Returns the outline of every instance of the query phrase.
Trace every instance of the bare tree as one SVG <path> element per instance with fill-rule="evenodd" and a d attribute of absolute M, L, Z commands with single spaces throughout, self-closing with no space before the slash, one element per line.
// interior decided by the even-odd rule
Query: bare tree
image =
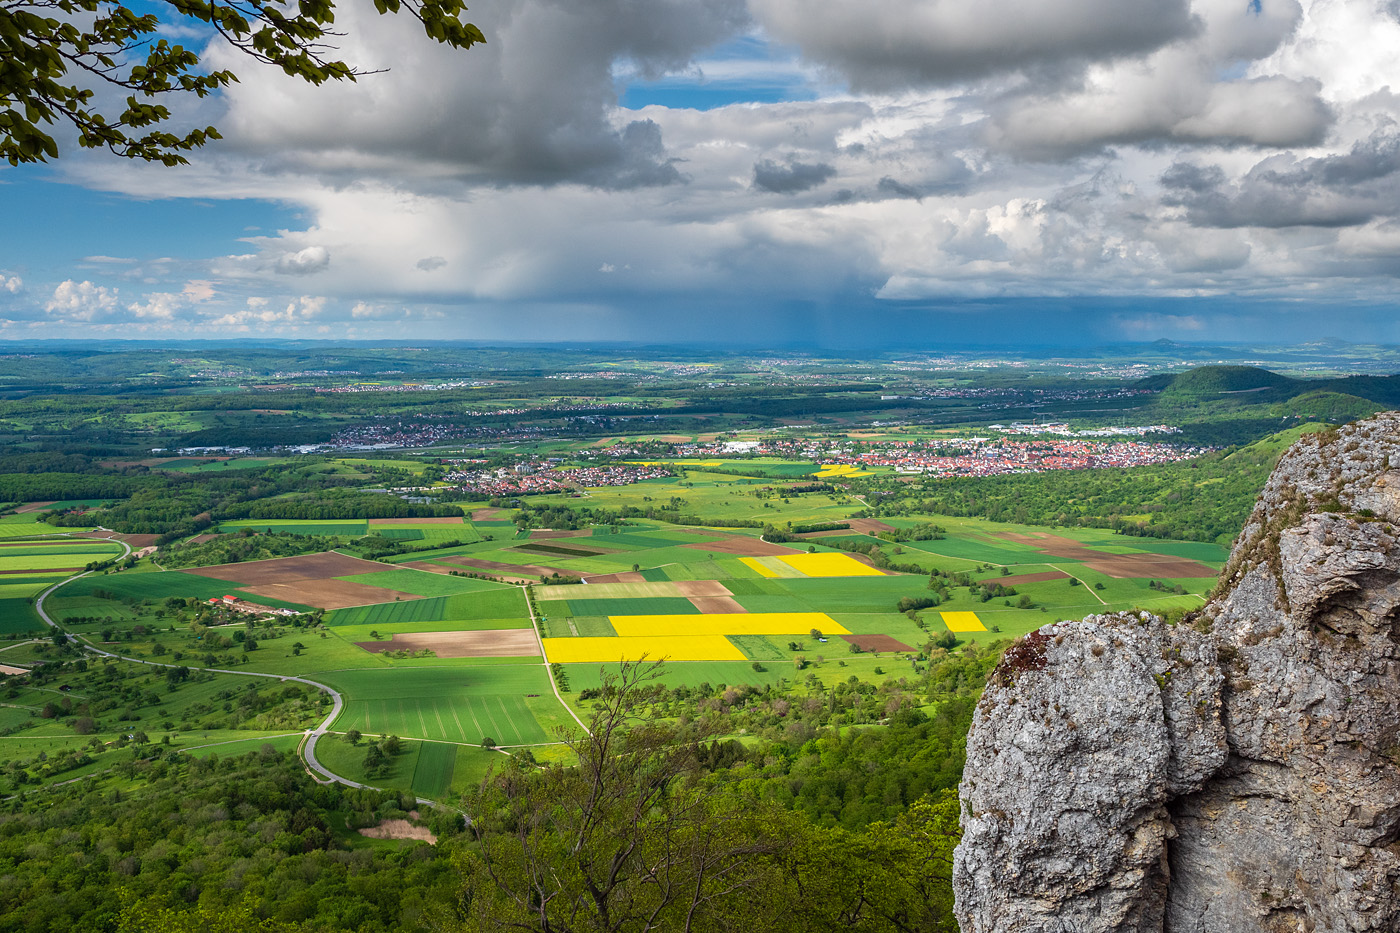
<path fill-rule="evenodd" d="M 717 734 L 712 727 L 675 725 L 653 716 L 647 695 L 661 664 L 624 664 L 619 676 L 605 678 L 600 706 L 591 723 L 591 733 L 567 739 L 579 763 L 532 769 L 516 763 L 485 781 L 468 806 L 476 845 L 462 856 L 463 912 L 469 928 L 564 933 L 753 930 L 756 914 L 769 910 L 745 895 L 777 881 L 777 857 L 785 847 L 781 816 L 715 790 L 705 777 L 697 755 L 699 745 Z"/>

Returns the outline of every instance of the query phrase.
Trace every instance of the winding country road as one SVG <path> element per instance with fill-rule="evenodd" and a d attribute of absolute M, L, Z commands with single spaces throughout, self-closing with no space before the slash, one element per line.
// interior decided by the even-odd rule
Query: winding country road
<path fill-rule="evenodd" d="M 306 731 L 300 752 L 309 769 L 327 780 L 358 788 L 381 789 L 353 781 L 336 774 L 320 763 L 315 754 L 316 743 L 340 714 L 344 706 L 343 694 L 329 686 L 300 676 L 250 671 L 195 667 L 190 665 L 179 665 L 123 656 L 97 647 L 71 633 L 65 633 L 69 642 L 99 656 L 157 667 L 172 668 L 183 666 L 195 670 L 271 679 L 283 682 L 294 682 L 309 685 L 330 695 L 333 703 L 332 709 L 318 725 Z M 43 605 L 45 599 L 60 587 L 88 575 L 89 571 L 58 582 L 41 593 L 35 600 L 34 607 L 43 622 L 56 630 L 61 630 L 57 623 L 49 616 Z M 118 559 L 124 559 L 130 552 L 130 547 L 119 541 L 127 551 Z M 433 803 L 420 798 L 420 803 Z"/>

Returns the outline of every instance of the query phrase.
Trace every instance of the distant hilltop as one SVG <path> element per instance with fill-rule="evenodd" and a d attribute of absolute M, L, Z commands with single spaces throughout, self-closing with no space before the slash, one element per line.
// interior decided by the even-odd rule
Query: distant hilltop
<path fill-rule="evenodd" d="M 1158 412 L 1216 410 L 1225 411 L 1237 407 L 1271 405 L 1275 414 L 1299 416 L 1337 422 L 1367 417 L 1382 411 L 1400 408 L 1400 375 L 1376 376 L 1362 375 L 1327 378 L 1294 378 L 1255 366 L 1239 365 L 1208 365 L 1193 368 L 1180 373 L 1151 375 L 1133 383 L 1133 388 L 1157 393 L 1153 406 Z"/>
<path fill-rule="evenodd" d="M 958 918 L 964 933 L 1262 933 L 1287 930 L 1375 931 L 1400 929 L 1400 491 L 1400 413 L 1391 412 L 1340 429 L 1304 436 L 1281 458 L 1239 537 L 1214 599 L 1175 627 L 1145 613 L 1119 613 L 1054 624 L 1024 638 L 1005 653 L 978 706 L 969 738 L 961 794 L 964 836 L 956 852 L 954 874 Z M 1242 372 L 1196 377 L 1215 385 L 1242 385 L 1261 378 Z"/>

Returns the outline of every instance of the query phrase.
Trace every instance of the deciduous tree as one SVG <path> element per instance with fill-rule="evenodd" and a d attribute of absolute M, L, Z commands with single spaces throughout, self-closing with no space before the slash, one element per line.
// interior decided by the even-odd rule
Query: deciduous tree
<path fill-rule="evenodd" d="M 221 137 L 213 126 L 171 132 L 163 128 L 172 115 L 166 101 L 181 94 L 202 98 L 238 80 L 232 70 L 201 71 L 197 52 L 156 35 L 163 24 L 201 25 L 255 60 L 317 85 L 329 80 L 354 80 L 362 71 L 334 57 L 334 0 L 299 0 L 295 5 L 274 0 L 157 0 L 151 5 L 164 13 L 138 12 L 125 4 L 99 0 L 0 0 L 0 155 L 12 165 L 58 158 L 59 146 L 48 127 L 65 121 L 73 126 L 80 148 L 105 148 L 120 156 L 172 165 L 188 161 L 183 154 Z M 418 20 L 429 38 L 457 49 L 486 41 L 478 28 L 458 19 L 465 8 L 460 0 L 373 0 L 380 14 L 405 13 Z M 125 99 L 113 104 L 108 91 Z"/>

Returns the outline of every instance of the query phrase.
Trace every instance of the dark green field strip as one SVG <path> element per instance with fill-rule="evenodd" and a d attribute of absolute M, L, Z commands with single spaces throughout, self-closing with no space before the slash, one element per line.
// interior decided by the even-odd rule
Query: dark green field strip
<path fill-rule="evenodd" d="M 648 582 L 663 582 L 670 579 L 665 568 L 653 568 L 641 571 L 641 575 L 644 580 Z"/>
<path fill-rule="evenodd" d="M 26 598 L 8 598 L 0 600 L 0 634 L 17 634 L 45 629 L 44 625 Z M 0 655 L 2 661 L 4 655 Z"/>
<path fill-rule="evenodd" d="M 421 747 L 412 780 L 412 790 L 418 794 L 430 797 L 439 797 L 445 795 L 450 789 L 457 756 L 458 746 L 436 742 L 424 742 Z"/>
<path fill-rule="evenodd" d="M 638 598 L 594 599 L 568 599 L 568 604 L 573 615 L 578 616 L 649 615 L 672 614 L 695 614 L 700 611 L 687 599 L 682 597 L 644 597 Z"/>
<path fill-rule="evenodd" d="M 332 626 L 351 625 L 381 625 L 433 621 L 445 618 L 446 596 L 426 599 L 378 604 L 335 610 L 326 617 L 327 624 Z"/>

